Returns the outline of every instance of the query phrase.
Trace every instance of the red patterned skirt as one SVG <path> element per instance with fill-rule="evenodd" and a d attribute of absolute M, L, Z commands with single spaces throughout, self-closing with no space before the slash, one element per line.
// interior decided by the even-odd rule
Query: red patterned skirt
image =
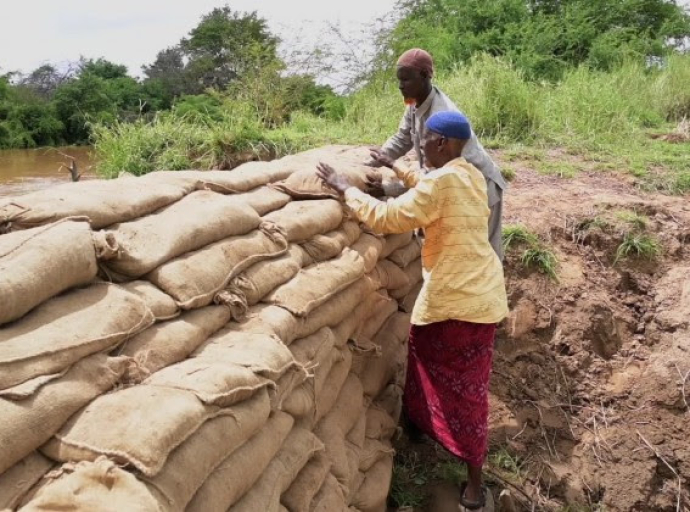
<path fill-rule="evenodd" d="M 480 324 L 451 320 L 422 326 L 412 325 L 410 335 L 408 365 L 404 402 L 408 417 L 414 424 L 456 456 L 474 466 L 482 465 L 486 456 L 488 440 L 488 394 L 496 324 Z"/>

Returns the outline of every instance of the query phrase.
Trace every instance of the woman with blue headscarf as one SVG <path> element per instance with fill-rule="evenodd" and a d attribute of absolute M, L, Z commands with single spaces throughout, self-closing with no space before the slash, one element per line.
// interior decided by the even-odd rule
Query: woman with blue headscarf
<path fill-rule="evenodd" d="M 346 203 L 358 219 L 378 233 L 400 233 L 422 228 L 425 234 L 422 255 L 424 284 L 412 312 L 407 379 L 404 400 L 408 419 L 468 465 L 468 481 L 462 485 L 460 510 L 492 510 L 487 498 L 491 495 L 482 484 L 482 469 L 488 446 L 488 392 L 496 326 L 508 313 L 506 290 L 501 261 L 489 242 L 488 223 L 487 183 L 480 171 L 460 156 L 472 133 L 469 121 L 459 112 L 444 111 L 432 115 L 426 122 L 427 133 L 423 141 L 425 157 L 436 170 L 423 175 L 401 171 L 399 176 L 411 189 L 399 197 L 383 203 L 352 186 L 346 177 L 337 173 L 326 164 L 320 164 L 317 171 L 322 180 L 343 195 Z"/>

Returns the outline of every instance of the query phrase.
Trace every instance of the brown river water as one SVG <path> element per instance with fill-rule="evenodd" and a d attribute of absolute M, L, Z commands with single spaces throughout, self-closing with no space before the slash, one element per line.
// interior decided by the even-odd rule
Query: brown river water
<path fill-rule="evenodd" d="M 94 178 L 92 149 L 88 147 L 61 147 L 57 148 L 23 149 L 15 150 L 0 150 L 0 196 L 14 196 L 64 183 L 71 182 L 70 172 L 64 168 L 60 168 L 62 164 L 69 165 L 70 159 L 63 155 L 68 155 L 76 160 L 78 169 L 82 176 L 81 180 Z"/>

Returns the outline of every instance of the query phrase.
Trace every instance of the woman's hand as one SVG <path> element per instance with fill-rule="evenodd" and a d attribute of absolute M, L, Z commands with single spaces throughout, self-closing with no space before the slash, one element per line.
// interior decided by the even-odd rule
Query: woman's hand
<path fill-rule="evenodd" d="M 338 173 L 328 164 L 321 162 L 317 166 L 317 176 L 327 185 L 342 195 L 344 195 L 345 191 L 352 186 L 348 178 L 344 175 Z"/>

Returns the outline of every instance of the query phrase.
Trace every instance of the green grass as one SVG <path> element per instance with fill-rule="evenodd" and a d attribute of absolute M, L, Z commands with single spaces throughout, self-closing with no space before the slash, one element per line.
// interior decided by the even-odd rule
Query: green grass
<path fill-rule="evenodd" d="M 513 482 L 521 482 L 523 479 L 523 468 L 524 464 L 519 457 L 513 455 L 504 447 L 489 455 L 488 459 L 491 466 L 500 470 L 503 477 L 509 478 Z"/>
<path fill-rule="evenodd" d="M 626 233 L 622 242 L 617 249 L 614 264 L 623 259 L 633 258 L 650 260 L 654 260 L 657 256 L 661 254 L 661 246 L 654 238 L 648 235 L 639 233 Z"/>
<path fill-rule="evenodd" d="M 547 175 L 554 175 L 560 178 L 574 178 L 579 171 L 578 167 L 570 163 L 559 161 L 551 161 L 547 162 L 542 162 L 535 168 L 539 173 Z"/>
<path fill-rule="evenodd" d="M 512 248 L 521 245 L 525 245 L 532 246 L 538 244 L 538 237 L 523 226 L 519 225 L 505 225 L 502 230 L 503 246 L 506 252 Z"/>
<path fill-rule="evenodd" d="M 532 247 L 525 251 L 522 256 L 521 261 L 524 266 L 528 268 L 532 268 L 546 275 L 555 281 L 559 280 L 558 279 L 556 268 L 558 263 L 557 259 L 553 252 L 546 248 L 542 247 Z"/>
<path fill-rule="evenodd" d="M 427 462 L 421 461 L 417 453 L 412 450 L 396 454 L 393 471 L 390 495 L 398 507 L 418 507 L 423 505 L 427 499 L 427 495 L 424 489 L 432 473 Z"/>
<path fill-rule="evenodd" d="M 616 212 L 615 216 L 619 220 L 627 224 L 632 228 L 639 231 L 645 230 L 648 224 L 649 220 L 645 215 L 629 210 L 623 210 Z"/>

